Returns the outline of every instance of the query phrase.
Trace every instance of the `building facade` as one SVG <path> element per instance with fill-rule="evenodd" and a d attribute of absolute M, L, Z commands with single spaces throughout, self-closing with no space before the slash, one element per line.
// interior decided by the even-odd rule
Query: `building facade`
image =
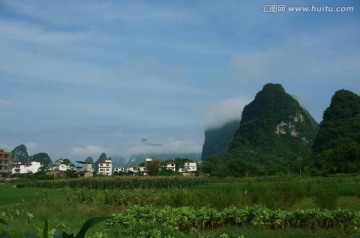
<path fill-rule="evenodd" d="M 197 170 L 197 163 L 195 162 L 185 162 L 184 164 L 184 168 L 186 172 L 196 172 Z"/>
<path fill-rule="evenodd" d="M 31 163 L 23 164 L 19 162 L 14 164 L 12 168 L 12 174 L 22 174 L 33 173 L 37 173 L 41 167 L 41 163 L 39 162 L 33 161 L 29 162 Z"/>
<path fill-rule="evenodd" d="M 175 162 L 167 162 L 165 166 L 165 169 L 170 170 L 174 172 L 176 172 L 176 166 Z"/>
<path fill-rule="evenodd" d="M 109 158 L 105 160 L 98 163 L 98 171 L 96 171 L 100 174 L 111 176 L 112 174 L 113 169 L 112 165 L 112 161 L 111 158 Z"/>
<path fill-rule="evenodd" d="M 117 166 L 119 167 L 115 167 L 113 172 L 120 173 L 125 173 L 125 168 L 123 167 L 121 167 Z"/>
<path fill-rule="evenodd" d="M 6 177 L 10 175 L 11 173 L 12 164 L 11 161 L 11 154 L 10 152 L 6 152 L 5 150 L 0 148 L 0 177 Z"/>
<path fill-rule="evenodd" d="M 94 170 L 93 165 L 93 163 L 89 163 L 82 161 L 77 161 L 76 160 L 77 164 L 75 164 L 76 172 L 80 177 L 93 177 Z"/>
<path fill-rule="evenodd" d="M 133 173 L 137 173 L 138 171 L 138 166 L 136 165 L 131 165 L 133 166 L 129 166 L 127 169 L 127 174 L 129 172 Z"/>

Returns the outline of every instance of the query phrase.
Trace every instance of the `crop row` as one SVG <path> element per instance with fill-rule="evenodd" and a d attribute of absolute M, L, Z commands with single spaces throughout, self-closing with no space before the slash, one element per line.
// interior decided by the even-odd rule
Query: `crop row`
<path fill-rule="evenodd" d="M 160 224 L 168 228 L 180 231 L 187 231 L 202 230 L 228 226 L 235 226 L 260 227 L 274 229 L 298 228 L 303 229 L 324 229 L 335 228 L 356 230 L 360 228 L 360 211 L 338 210 L 322 210 L 316 209 L 298 210 L 291 212 L 280 210 L 273 210 L 258 206 L 240 208 L 232 207 L 226 208 L 220 211 L 213 208 L 205 208 L 195 209 L 188 207 L 183 207 L 175 208 L 171 207 L 157 208 L 150 206 L 135 206 L 122 213 L 114 214 L 111 218 L 106 221 L 109 230 L 113 230 L 127 228 L 146 224 L 149 225 L 153 224 L 156 225 Z"/>
<path fill-rule="evenodd" d="M 165 206 L 179 207 L 183 206 L 200 207 L 213 207 L 219 209 L 231 206 L 242 207 L 248 205 L 248 206 L 257 204 L 269 208 L 287 210 L 306 197 L 311 197 L 319 208 L 332 209 L 336 209 L 337 205 L 338 195 L 337 187 L 332 183 L 322 183 L 315 187 L 311 188 L 311 184 L 307 182 L 297 181 L 286 181 L 274 183 L 262 183 L 264 182 L 243 184 L 235 183 L 229 184 L 209 184 L 205 186 L 199 186 L 195 189 L 189 188 L 153 189 L 104 189 L 100 190 L 90 189 L 64 189 L 65 200 L 75 203 L 81 203 L 107 205 L 122 206 L 144 205 Z"/>
<path fill-rule="evenodd" d="M 48 180 L 25 182 L 17 185 L 20 187 L 26 187 L 49 188 L 63 188 L 67 187 L 72 188 L 102 189 L 120 189 L 143 188 L 181 188 L 205 184 L 206 179 L 197 177 L 140 177 L 135 176 L 131 177 L 124 177 L 96 178 L 86 178 L 68 179 Z"/>

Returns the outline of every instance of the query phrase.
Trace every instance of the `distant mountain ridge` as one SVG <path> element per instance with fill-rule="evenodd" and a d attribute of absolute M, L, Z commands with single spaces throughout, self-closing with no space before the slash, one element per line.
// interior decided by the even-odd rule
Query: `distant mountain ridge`
<path fill-rule="evenodd" d="M 13 161 L 15 162 L 28 163 L 29 161 L 29 157 L 26 146 L 22 144 L 14 148 L 11 152 L 11 156 Z"/>
<path fill-rule="evenodd" d="M 324 111 L 323 120 L 320 124 L 320 128 L 314 142 L 313 149 L 315 159 L 315 163 L 320 171 L 324 173 L 358 173 L 360 170 L 360 96 L 348 90 L 337 90 L 332 98 L 330 106 Z"/>
<path fill-rule="evenodd" d="M 220 158 L 228 151 L 230 144 L 233 139 L 235 133 L 239 127 L 240 123 L 240 120 L 233 120 L 235 121 L 230 121 L 226 123 L 222 126 L 215 128 L 210 128 L 205 130 L 205 138 L 203 147 L 202 151 L 201 160 L 204 161 L 212 157 Z"/>
<path fill-rule="evenodd" d="M 40 163 L 46 166 L 52 164 L 52 161 L 49 155 L 48 154 L 43 152 L 35 154 L 31 156 L 28 155 L 27 148 L 25 145 L 22 144 L 16 147 L 11 151 L 11 155 L 14 162 L 19 162 L 23 164 L 27 164 L 31 161 L 41 162 Z"/>

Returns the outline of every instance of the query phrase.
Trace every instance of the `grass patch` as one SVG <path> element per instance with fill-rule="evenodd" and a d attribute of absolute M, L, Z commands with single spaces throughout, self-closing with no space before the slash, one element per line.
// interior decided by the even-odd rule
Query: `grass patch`
<path fill-rule="evenodd" d="M 111 207 L 106 207 L 91 206 L 84 204 L 74 204 L 64 200 L 63 191 L 51 189 L 27 188 L 18 188 L 7 186 L 0 186 L 0 218 L 10 224 L 10 226 L 6 226 L 0 223 L 0 233 L 5 231 L 13 236 L 11 237 L 25 237 L 25 235 L 31 232 L 36 234 L 42 237 L 41 233 L 43 228 L 45 219 L 47 219 L 49 224 L 49 230 L 62 230 L 71 233 L 76 233 L 86 220 L 90 218 L 107 216 L 113 212 L 111 211 L 119 211 Z M 99 224 L 94 230 L 90 230 L 89 234 L 93 233 L 98 229 L 105 229 L 104 224 Z"/>
<path fill-rule="evenodd" d="M 0 188 L 0 205 L 18 204 L 19 203 L 30 202 L 48 199 L 49 197 L 53 197 L 61 195 L 61 191 L 50 189 L 27 188 L 18 188 L 10 186 L 1 185 Z"/>
<path fill-rule="evenodd" d="M 337 207 L 341 209 L 355 210 L 360 211 L 360 197 L 350 196 L 341 196 L 338 201 L 338 205 Z"/>

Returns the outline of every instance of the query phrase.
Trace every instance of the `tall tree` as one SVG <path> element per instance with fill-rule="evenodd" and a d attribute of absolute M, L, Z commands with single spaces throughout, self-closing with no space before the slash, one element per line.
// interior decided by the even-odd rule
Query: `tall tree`
<path fill-rule="evenodd" d="M 160 171 L 160 160 L 154 159 L 151 161 L 147 161 L 146 164 L 146 169 L 149 176 L 155 176 L 159 175 Z"/>

